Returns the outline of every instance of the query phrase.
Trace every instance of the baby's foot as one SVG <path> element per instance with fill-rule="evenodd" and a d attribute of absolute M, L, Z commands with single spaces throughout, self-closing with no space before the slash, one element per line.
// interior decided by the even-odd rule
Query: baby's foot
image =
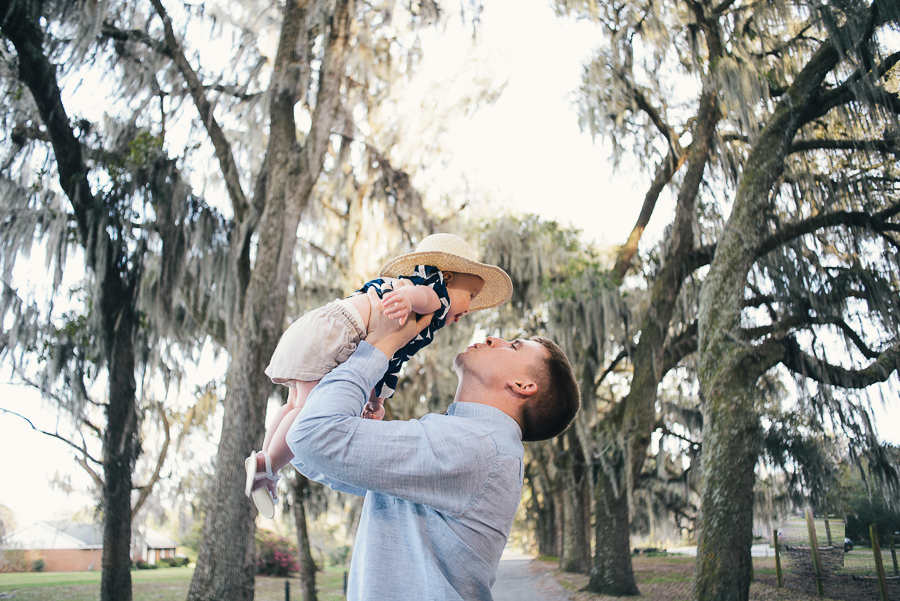
<path fill-rule="evenodd" d="M 274 515 L 274 507 L 278 500 L 275 490 L 279 476 L 272 473 L 269 459 L 267 454 L 263 452 L 253 452 L 244 462 L 246 474 L 245 494 L 252 499 L 257 508 L 263 516 L 272 519 Z M 263 464 L 262 469 L 259 469 L 260 457 Z"/>
<path fill-rule="evenodd" d="M 383 403 L 380 403 L 376 401 L 369 401 L 365 406 L 362 412 L 362 417 L 366 419 L 382 420 L 385 414 Z"/>

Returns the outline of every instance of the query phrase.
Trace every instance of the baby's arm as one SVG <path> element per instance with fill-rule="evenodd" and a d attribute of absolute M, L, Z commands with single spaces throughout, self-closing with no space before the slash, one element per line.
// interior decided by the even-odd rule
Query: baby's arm
<path fill-rule="evenodd" d="M 394 290 L 385 294 L 382 299 L 382 304 L 384 308 L 384 315 L 391 319 L 398 319 L 402 326 L 407 318 L 411 313 L 422 315 L 432 314 L 442 306 L 437 294 L 432 288 L 422 285 L 414 285 L 405 280 L 398 280 L 394 285 Z"/>

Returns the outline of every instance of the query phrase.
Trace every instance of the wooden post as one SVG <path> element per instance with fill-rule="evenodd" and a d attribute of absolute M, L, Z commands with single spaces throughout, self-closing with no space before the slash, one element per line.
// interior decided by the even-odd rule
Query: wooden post
<path fill-rule="evenodd" d="M 879 585 L 879 589 L 881 597 L 881 601 L 889 601 L 885 576 L 878 534 L 877 525 L 873 523 L 870 527 L 870 535 Z"/>
<path fill-rule="evenodd" d="M 824 521 L 824 523 L 826 532 L 827 544 L 828 547 L 833 547 L 832 536 L 829 521 L 827 518 Z"/>
<path fill-rule="evenodd" d="M 806 509 L 806 517 L 811 548 L 812 558 L 815 574 L 818 594 L 820 597 L 824 596 L 824 589 L 821 563 L 813 515 L 810 509 Z"/>
<path fill-rule="evenodd" d="M 894 576 L 900 576 L 900 569 L 898 569 L 898 562 L 893 533 L 889 533 L 889 541 L 891 553 L 894 572 Z"/>
<path fill-rule="evenodd" d="M 285 601 L 290 601 L 290 582 L 289 580 L 285 580 Z"/>
<path fill-rule="evenodd" d="M 778 530 L 774 528 L 773 533 L 773 538 L 775 554 L 775 561 L 777 581 L 777 588 L 782 588 L 783 584 L 780 557 L 780 544 L 778 538 Z"/>

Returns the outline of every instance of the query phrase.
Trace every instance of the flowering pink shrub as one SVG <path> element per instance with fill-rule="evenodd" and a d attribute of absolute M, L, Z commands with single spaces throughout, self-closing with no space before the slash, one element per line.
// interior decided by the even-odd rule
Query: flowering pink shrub
<path fill-rule="evenodd" d="M 291 572 L 299 571 L 298 560 L 298 551 L 295 543 L 287 538 L 266 530 L 256 530 L 256 543 L 257 553 L 256 558 L 257 574 L 280 576 L 287 576 Z"/>

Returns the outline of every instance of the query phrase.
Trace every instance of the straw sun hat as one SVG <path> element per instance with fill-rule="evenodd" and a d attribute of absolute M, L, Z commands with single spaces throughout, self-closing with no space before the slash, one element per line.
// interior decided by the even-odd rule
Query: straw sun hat
<path fill-rule="evenodd" d="M 467 243 L 456 235 L 443 233 L 426 236 L 419 244 L 414 252 L 398 256 L 388 261 L 381 269 L 380 276 L 385 277 L 411 276 L 417 265 L 430 265 L 438 268 L 443 272 L 456 272 L 476 275 L 483 279 L 484 286 L 481 292 L 471 301 L 470 312 L 498 306 L 508 301 L 512 294 L 512 284 L 509 275 L 499 267 L 478 262 L 475 253 Z"/>

